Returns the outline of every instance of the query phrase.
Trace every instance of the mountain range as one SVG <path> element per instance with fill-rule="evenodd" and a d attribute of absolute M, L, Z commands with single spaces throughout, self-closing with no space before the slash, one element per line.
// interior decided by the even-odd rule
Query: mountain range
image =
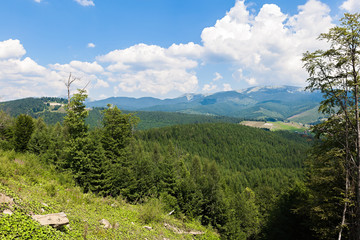
<path fill-rule="evenodd" d="M 299 120 L 302 122 L 315 122 L 322 116 L 315 111 L 322 99 L 322 94 L 318 92 L 309 92 L 300 87 L 288 86 L 258 86 L 236 91 L 227 91 L 210 94 L 186 94 L 177 98 L 169 99 L 161 99 L 149 97 L 138 98 L 122 97 L 113 97 L 101 100 L 88 102 L 85 104 L 89 107 L 106 107 L 107 104 L 115 105 L 122 110 L 137 111 L 153 111 L 176 112 L 195 114 L 216 115 L 245 118 L 247 119 L 270 120 L 283 120 L 290 119 L 294 121 Z"/>

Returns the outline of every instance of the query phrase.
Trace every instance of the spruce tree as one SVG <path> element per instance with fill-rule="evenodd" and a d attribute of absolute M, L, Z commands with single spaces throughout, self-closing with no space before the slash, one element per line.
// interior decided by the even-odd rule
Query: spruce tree
<path fill-rule="evenodd" d="M 28 144 L 34 129 L 34 125 L 32 117 L 29 116 L 25 114 L 21 114 L 16 118 L 14 134 L 15 146 L 15 150 L 18 151 L 23 152 L 27 150 Z"/>

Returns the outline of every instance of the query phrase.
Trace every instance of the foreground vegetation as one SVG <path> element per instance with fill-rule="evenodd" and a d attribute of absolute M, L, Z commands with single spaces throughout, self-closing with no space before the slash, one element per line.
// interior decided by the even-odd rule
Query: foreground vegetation
<path fill-rule="evenodd" d="M 165 223 L 184 231 L 195 230 L 204 233 L 196 236 L 196 239 L 219 239 L 218 235 L 211 230 L 202 226 L 196 221 L 183 221 L 168 215 L 165 211 L 164 205 L 160 200 L 152 199 L 145 200 L 143 204 L 131 205 L 120 197 L 99 197 L 92 193 L 83 193 L 83 189 L 76 185 L 70 173 L 60 173 L 52 166 L 39 161 L 39 156 L 32 154 L 24 154 L 0 150 L 0 192 L 14 198 L 16 205 L 13 210 L 13 214 L 0 216 L 0 239 L 7 239 L 135 239 L 193 239 L 193 235 L 185 234 L 178 234 L 164 226 Z M 32 220 L 29 214 L 47 214 L 56 212 L 65 212 L 70 221 L 70 225 L 64 227 L 59 230 L 43 226 Z M 98 222 L 102 219 L 106 219 L 117 228 L 106 229 Z M 0 205 L 1 212 L 10 206 Z M 150 226 L 153 230 L 148 230 L 143 226 Z"/>

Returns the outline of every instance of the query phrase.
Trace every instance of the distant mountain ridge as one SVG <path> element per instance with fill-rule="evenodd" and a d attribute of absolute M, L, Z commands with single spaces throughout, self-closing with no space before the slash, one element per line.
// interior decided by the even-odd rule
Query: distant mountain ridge
<path fill-rule="evenodd" d="M 113 104 L 124 110 L 135 111 L 154 111 L 177 112 L 195 114 L 218 115 L 234 117 L 238 117 L 256 119 L 269 119 L 284 120 L 293 116 L 317 107 L 322 99 L 322 94 L 318 92 L 306 92 L 303 88 L 291 86 L 258 86 L 236 91 L 230 91 L 218 92 L 211 94 L 185 94 L 177 98 L 169 99 L 161 99 L 150 97 L 137 98 L 121 97 L 114 97 L 102 100 L 89 102 L 87 104 L 88 107 L 104 107 L 108 104 Z M 315 116 L 312 120 L 316 121 L 319 116 Z"/>

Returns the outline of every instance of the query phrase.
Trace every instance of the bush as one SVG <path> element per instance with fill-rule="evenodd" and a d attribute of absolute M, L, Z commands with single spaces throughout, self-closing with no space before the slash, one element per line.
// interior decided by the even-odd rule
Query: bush
<path fill-rule="evenodd" d="M 139 216 L 139 219 L 146 224 L 150 223 L 151 222 L 160 222 L 163 218 L 162 216 L 164 215 L 163 210 L 163 204 L 159 199 L 153 198 L 151 199 L 143 205 Z"/>

